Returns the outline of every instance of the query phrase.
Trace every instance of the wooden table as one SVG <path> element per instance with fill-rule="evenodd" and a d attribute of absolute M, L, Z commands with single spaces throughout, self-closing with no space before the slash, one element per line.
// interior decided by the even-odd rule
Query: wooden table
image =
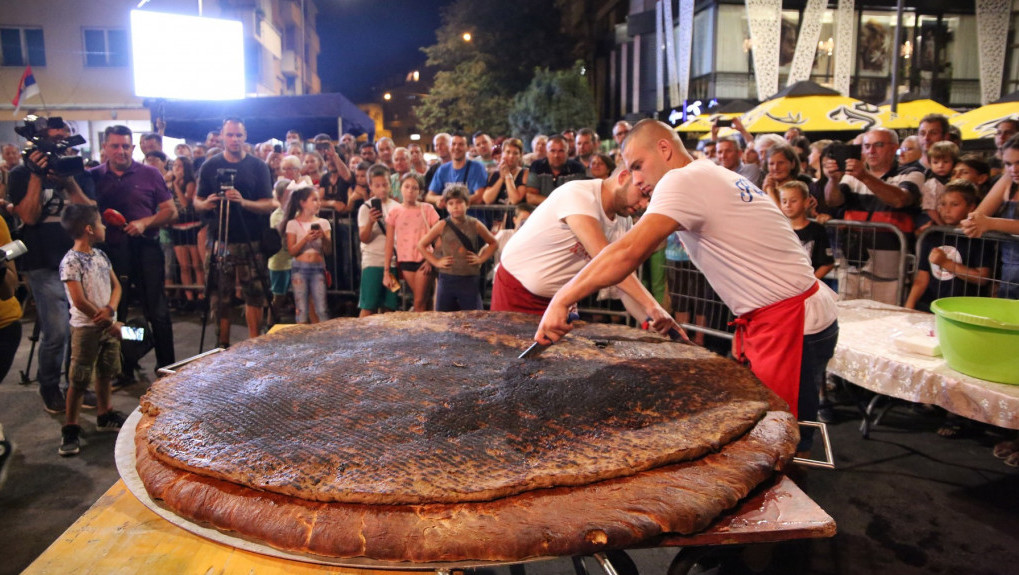
<path fill-rule="evenodd" d="M 934 315 L 868 300 L 839 301 L 839 340 L 833 357 L 828 365 L 828 371 L 856 385 L 884 396 L 920 403 L 936 405 L 963 417 L 1006 428 L 1019 429 L 1019 386 L 991 382 L 968 376 L 951 369 L 942 357 L 931 357 L 897 349 L 893 338 L 901 335 L 933 333 Z M 861 428 L 866 435 L 872 421 L 874 406 L 873 401 L 866 413 Z"/>
<path fill-rule="evenodd" d="M 141 573 L 150 574 L 193 574 L 252 575 L 274 573 L 297 575 L 331 573 L 348 575 L 359 574 L 401 574 L 407 571 L 341 567 L 301 562 L 266 556 L 207 540 L 168 522 L 143 505 L 126 487 L 123 481 L 118 481 L 99 500 L 24 571 L 23 575 L 62 573 L 109 575 Z M 724 516 L 705 532 L 691 536 L 670 536 L 654 543 L 663 546 L 699 546 L 782 541 L 794 539 L 832 537 L 835 533 L 835 522 L 786 476 L 779 476 L 775 481 L 759 490 L 734 512 Z"/>

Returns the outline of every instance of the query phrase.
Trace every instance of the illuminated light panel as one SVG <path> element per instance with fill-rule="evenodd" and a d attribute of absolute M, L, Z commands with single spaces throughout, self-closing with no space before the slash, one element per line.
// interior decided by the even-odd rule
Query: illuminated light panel
<path fill-rule="evenodd" d="M 245 80 L 243 30 L 241 22 L 235 21 L 147 11 L 133 10 L 131 16 L 132 54 L 136 96 L 143 97 L 194 100 L 228 100 L 244 98 Z"/>

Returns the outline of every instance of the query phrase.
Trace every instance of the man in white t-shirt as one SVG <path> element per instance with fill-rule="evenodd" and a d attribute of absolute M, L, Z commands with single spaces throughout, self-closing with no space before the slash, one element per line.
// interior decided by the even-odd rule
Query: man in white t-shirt
<path fill-rule="evenodd" d="M 630 174 L 620 167 L 612 176 L 603 180 L 578 180 L 569 182 L 558 188 L 529 217 L 528 224 L 515 233 L 504 249 L 494 281 L 491 307 L 492 311 L 516 311 L 542 315 L 550 298 L 618 235 L 617 225 L 629 228 L 629 217 L 647 205 L 648 197 L 631 184 Z M 655 329 L 665 333 L 678 326 L 632 273 L 613 282 L 625 293 L 624 303 L 631 314 L 638 320 L 652 318 Z"/>
<path fill-rule="evenodd" d="M 639 265 L 674 231 L 678 231 L 690 257 L 725 303 L 738 315 L 734 352 L 737 357 L 749 359 L 753 373 L 790 404 L 792 412 L 807 420 L 816 416 L 818 378 L 833 353 L 838 330 L 835 293 L 814 278 L 811 265 L 787 219 L 766 194 L 743 177 L 706 160 L 693 161 L 674 131 L 661 122 L 646 120 L 636 124 L 624 143 L 623 156 L 633 176 L 633 185 L 645 193 L 655 189 L 646 213 L 623 238 L 609 246 L 552 298 L 534 338 L 544 345 L 565 335 L 572 327 L 566 322 L 569 307 L 593 291 L 618 282 Z"/>

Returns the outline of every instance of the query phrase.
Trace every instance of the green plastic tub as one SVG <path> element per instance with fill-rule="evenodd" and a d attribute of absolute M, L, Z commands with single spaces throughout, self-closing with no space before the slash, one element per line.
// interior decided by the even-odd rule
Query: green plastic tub
<path fill-rule="evenodd" d="M 930 307 L 936 316 L 936 330 L 943 355 L 949 367 L 970 376 L 995 382 L 1019 385 L 1019 300 L 975 297 L 951 297 L 935 300 Z"/>

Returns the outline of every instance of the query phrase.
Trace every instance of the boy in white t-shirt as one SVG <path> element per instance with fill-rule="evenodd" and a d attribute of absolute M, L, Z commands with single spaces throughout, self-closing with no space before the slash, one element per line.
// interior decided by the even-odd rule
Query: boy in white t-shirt
<path fill-rule="evenodd" d="M 57 454 L 64 456 L 79 454 L 81 429 L 77 422 L 83 395 L 95 377 L 95 391 L 97 399 L 97 430 L 102 431 L 119 431 L 125 420 L 124 415 L 110 408 L 111 382 L 121 371 L 120 337 L 121 323 L 116 320 L 115 310 L 120 301 L 121 288 L 108 257 L 92 245 L 105 240 L 105 227 L 96 208 L 92 205 L 72 204 L 65 208 L 61 222 L 75 243 L 60 263 L 59 272 L 70 302 L 71 350 L 70 384 L 67 392 L 65 424 L 62 428 L 62 442 Z"/>

